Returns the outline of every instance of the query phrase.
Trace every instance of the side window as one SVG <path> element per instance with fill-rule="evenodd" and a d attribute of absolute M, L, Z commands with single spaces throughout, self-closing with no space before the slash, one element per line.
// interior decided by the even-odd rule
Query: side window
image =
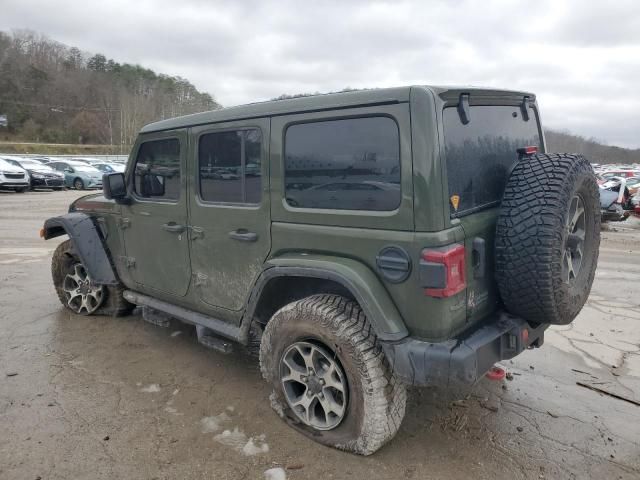
<path fill-rule="evenodd" d="M 261 200 L 261 133 L 259 129 L 242 129 L 244 130 L 227 131 L 205 134 L 200 137 L 198 153 L 199 159 L 199 173 L 200 195 L 202 200 L 210 202 L 259 204 Z"/>
<path fill-rule="evenodd" d="M 152 199 L 177 200 L 180 196 L 180 144 L 178 139 L 173 138 L 144 142 L 139 148 L 135 163 L 134 182 L 134 191 L 140 197 Z"/>
<path fill-rule="evenodd" d="M 400 178 L 400 152 L 398 127 L 394 120 L 388 117 L 378 116 L 316 122 L 292 125 L 285 132 L 285 189 L 286 201 L 291 207 L 380 211 L 396 210 L 401 201 Z"/>

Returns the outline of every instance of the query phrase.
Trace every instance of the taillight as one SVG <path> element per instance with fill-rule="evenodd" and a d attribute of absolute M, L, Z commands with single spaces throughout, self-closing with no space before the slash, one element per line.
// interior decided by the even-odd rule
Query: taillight
<path fill-rule="evenodd" d="M 420 278 L 421 284 L 425 289 L 425 295 L 441 298 L 453 296 L 466 288 L 465 273 L 465 249 L 463 245 L 456 244 L 452 246 L 441 249 L 426 249 L 422 251 L 420 265 Z"/>
<path fill-rule="evenodd" d="M 536 154 L 538 151 L 538 147 L 536 146 L 525 146 L 527 147 L 519 148 L 517 149 L 517 153 L 521 156 L 525 156 L 532 155 Z"/>

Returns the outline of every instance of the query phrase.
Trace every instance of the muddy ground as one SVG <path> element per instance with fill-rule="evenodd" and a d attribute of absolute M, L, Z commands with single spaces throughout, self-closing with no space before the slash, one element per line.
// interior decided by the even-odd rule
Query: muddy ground
<path fill-rule="evenodd" d="M 513 379 L 500 382 L 484 380 L 470 391 L 453 394 L 435 389 L 411 390 L 404 424 L 393 442 L 369 458 L 356 457 L 318 445 L 290 430 L 269 407 L 268 392 L 254 360 L 239 352 L 227 356 L 204 348 L 196 342 L 194 328 L 176 323 L 165 329 L 148 324 L 138 316 L 119 318 L 74 316 L 61 308 L 50 281 L 50 256 L 57 242 L 40 240 L 37 233 L 45 217 L 64 212 L 78 192 L 37 192 L 21 194 L 0 193 L 0 479 L 161 479 L 170 478 L 261 479 L 269 468 L 283 468 L 288 479 L 330 478 L 497 479 L 640 479 L 640 406 L 578 386 L 578 381 L 640 402 L 640 228 L 635 220 L 604 232 L 599 265 L 590 301 L 573 325 L 549 330 L 544 348 L 524 353 L 512 362 L 504 362 Z"/>

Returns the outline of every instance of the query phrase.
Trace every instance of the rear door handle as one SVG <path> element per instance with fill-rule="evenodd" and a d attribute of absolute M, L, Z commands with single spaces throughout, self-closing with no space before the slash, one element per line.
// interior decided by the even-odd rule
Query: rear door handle
<path fill-rule="evenodd" d="M 247 242 L 255 242 L 259 236 L 255 233 L 249 231 L 245 229 L 237 229 L 237 230 L 229 232 L 229 237 L 235 240 Z"/>
<path fill-rule="evenodd" d="M 174 222 L 170 222 L 162 225 L 162 228 L 166 231 L 173 233 L 181 234 L 182 233 L 186 230 L 186 226 L 178 224 Z"/>

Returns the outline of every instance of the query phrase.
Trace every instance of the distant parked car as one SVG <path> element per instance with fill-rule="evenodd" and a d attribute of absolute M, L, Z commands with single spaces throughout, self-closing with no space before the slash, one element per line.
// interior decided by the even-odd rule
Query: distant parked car
<path fill-rule="evenodd" d="M 92 166 L 82 162 L 74 161 L 57 161 L 48 164 L 54 169 L 63 173 L 65 177 L 65 183 L 68 187 L 72 187 L 78 190 L 81 190 L 89 188 L 102 188 L 102 172 Z"/>
<path fill-rule="evenodd" d="M 602 173 L 602 176 L 606 178 L 613 177 L 626 177 L 624 178 L 640 176 L 640 171 L 629 169 L 618 169 L 616 170 L 608 170 Z"/>
<path fill-rule="evenodd" d="M 23 192 L 29 188 L 29 175 L 27 171 L 20 167 L 14 165 L 3 159 L 0 159 L 0 189 L 12 189 L 19 193 Z"/>
<path fill-rule="evenodd" d="M 64 174 L 53 169 L 49 166 L 32 159 L 27 159 L 23 158 L 19 159 L 10 158 L 5 158 L 5 160 L 13 165 L 24 169 L 29 173 L 30 179 L 30 186 L 32 189 L 37 188 L 48 188 L 56 190 L 61 190 L 65 187 L 64 180 Z"/>
<path fill-rule="evenodd" d="M 391 210 L 397 203 L 395 194 L 401 190 L 397 184 L 366 180 L 359 182 L 350 182 L 342 181 L 317 185 L 300 191 L 291 192 L 287 198 L 288 205 L 296 207 L 301 206 L 313 208 L 344 208 L 343 205 L 353 205 L 356 209 Z M 385 192 L 389 192 L 389 195 L 381 195 Z"/>
<path fill-rule="evenodd" d="M 107 162 L 102 163 L 94 163 L 91 165 L 104 173 L 125 172 L 125 164 L 119 164 Z"/>
<path fill-rule="evenodd" d="M 240 177 L 237 174 L 232 171 L 228 169 L 222 168 L 218 168 L 220 169 L 217 169 L 212 173 L 211 178 L 223 180 L 236 180 Z"/>
<path fill-rule="evenodd" d="M 629 190 L 630 195 L 633 196 L 640 192 L 640 176 L 635 176 L 637 177 L 630 177 L 626 179 L 626 185 Z"/>

